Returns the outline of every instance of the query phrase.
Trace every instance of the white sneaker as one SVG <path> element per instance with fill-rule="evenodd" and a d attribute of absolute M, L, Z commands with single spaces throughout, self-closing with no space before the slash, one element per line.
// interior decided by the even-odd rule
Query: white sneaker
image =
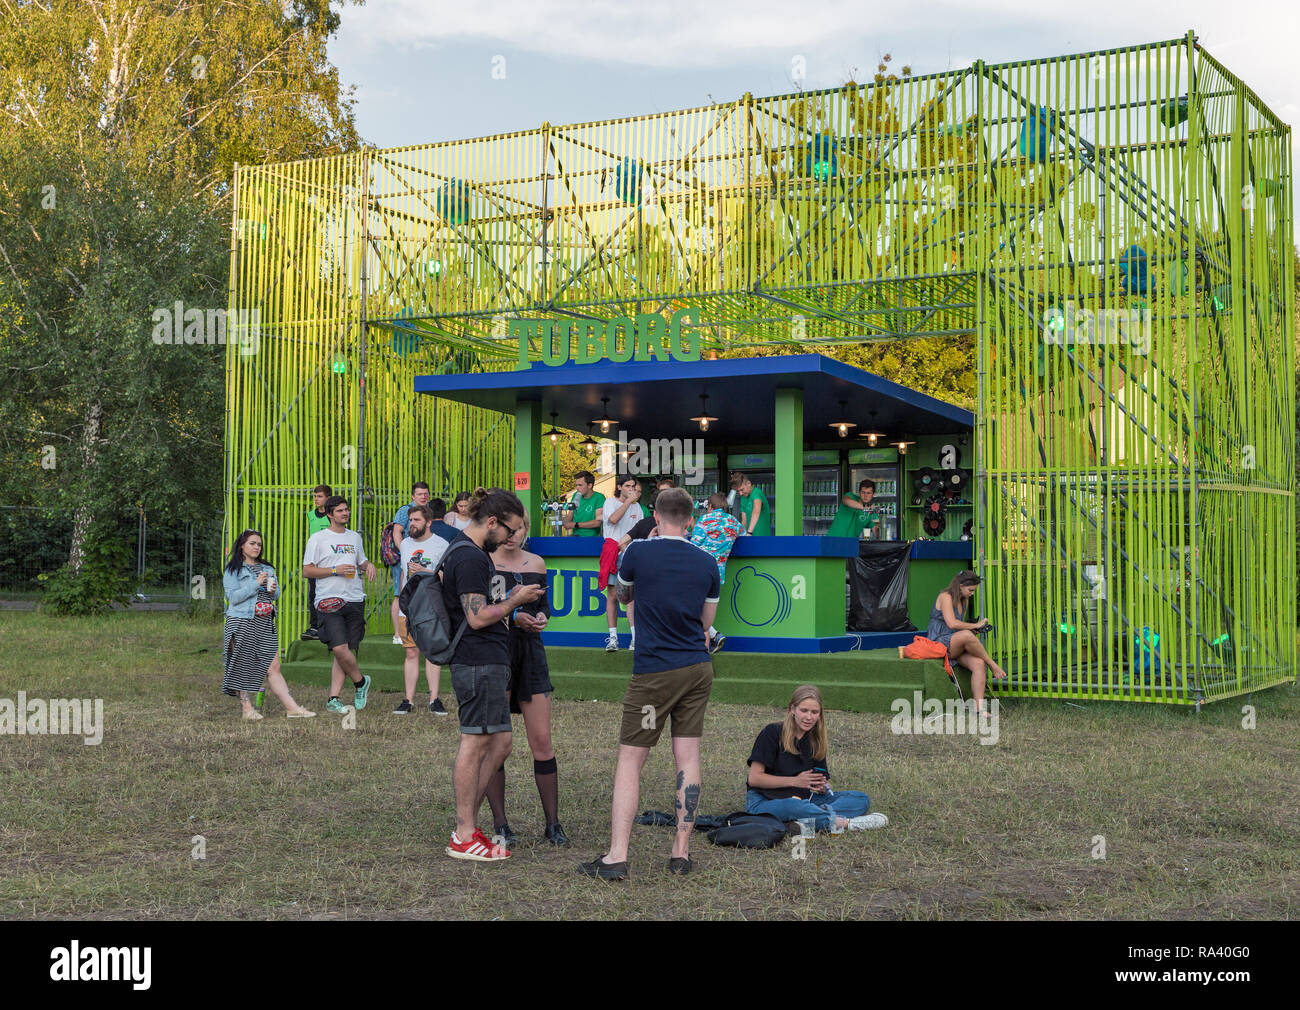
<path fill-rule="evenodd" d="M 395 633 L 392 638 L 392 644 L 401 646 L 403 644 L 401 638 Z"/>
<path fill-rule="evenodd" d="M 868 813 L 848 820 L 848 830 L 867 830 L 887 827 L 888 819 L 883 813 Z"/>
<path fill-rule="evenodd" d="M 606 652 L 616 652 L 618 649 L 618 641 L 616 635 L 612 634 L 608 636 L 605 648 Z"/>
<path fill-rule="evenodd" d="M 628 650 L 630 652 L 634 652 L 635 643 L 635 639 L 632 638 L 629 645 Z"/>

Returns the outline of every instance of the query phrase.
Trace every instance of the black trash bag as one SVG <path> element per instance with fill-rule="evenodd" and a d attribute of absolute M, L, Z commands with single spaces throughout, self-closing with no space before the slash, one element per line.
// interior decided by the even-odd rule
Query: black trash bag
<path fill-rule="evenodd" d="M 907 610 L 908 578 L 911 544 L 906 541 L 878 541 L 862 540 L 859 545 L 859 558 L 849 560 L 850 603 L 846 626 L 848 630 L 862 632 L 906 632 L 919 630 L 911 623 Z"/>

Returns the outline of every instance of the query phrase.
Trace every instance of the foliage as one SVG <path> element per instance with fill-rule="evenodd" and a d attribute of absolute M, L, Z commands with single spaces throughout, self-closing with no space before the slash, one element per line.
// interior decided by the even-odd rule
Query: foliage
<path fill-rule="evenodd" d="M 282 5 L 208 0 L 178 6 L 116 4 L 102 0 L 54 0 L 0 7 L 0 500 L 72 511 L 85 502 L 141 503 L 155 523 L 213 514 L 221 499 L 224 346 L 155 344 L 154 311 L 175 305 L 208 313 L 227 306 L 231 178 L 234 164 L 295 160 L 351 150 L 358 145 L 351 100 L 326 57 L 326 42 L 340 24 L 332 0 L 290 0 Z M 75 564 L 88 540 L 88 516 L 75 526 L 70 557 Z"/>
<path fill-rule="evenodd" d="M 78 569 L 67 563 L 51 575 L 39 575 L 37 580 L 46 586 L 41 608 L 61 616 L 88 616 L 107 612 L 114 604 L 129 605 L 129 554 L 122 540 L 105 535 L 91 537 L 87 545 L 83 564 Z"/>

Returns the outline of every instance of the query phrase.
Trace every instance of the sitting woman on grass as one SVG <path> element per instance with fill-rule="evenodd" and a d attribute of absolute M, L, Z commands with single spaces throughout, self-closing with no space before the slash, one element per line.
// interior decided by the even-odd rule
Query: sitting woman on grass
<path fill-rule="evenodd" d="M 987 671 L 990 667 L 996 680 L 1006 678 L 1006 672 L 991 658 L 976 634 L 987 625 L 987 618 L 972 623 L 957 617 L 958 611 L 964 616 L 969 608 L 969 603 L 981 579 L 975 572 L 967 570 L 958 573 L 946 588 L 938 594 L 930 616 L 926 637 L 947 647 L 949 658 L 970 670 L 972 693 L 976 703 L 976 712 L 983 712 Z"/>
<path fill-rule="evenodd" d="M 854 791 L 833 792 L 829 786 L 827 735 L 820 692 L 815 686 L 805 685 L 795 690 L 783 722 L 768 723 L 758 735 L 748 761 L 746 812 L 771 814 L 786 822 L 815 817 L 818 830 L 830 829 L 833 817 L 840 829 L 860 830 L 885 826 L 889 822 L 883 814 L 869 813 L 870 799 L 865 793 Z"/>

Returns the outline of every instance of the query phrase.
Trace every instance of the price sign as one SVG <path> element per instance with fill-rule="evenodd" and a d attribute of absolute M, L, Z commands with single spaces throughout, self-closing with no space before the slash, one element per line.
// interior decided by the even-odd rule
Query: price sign
<path fill-rule="evenodd" d="M 525 491 L 530 489 L 530 476 L 529 472 L 516 472 L 514 475 L 514 491 Z"/>

